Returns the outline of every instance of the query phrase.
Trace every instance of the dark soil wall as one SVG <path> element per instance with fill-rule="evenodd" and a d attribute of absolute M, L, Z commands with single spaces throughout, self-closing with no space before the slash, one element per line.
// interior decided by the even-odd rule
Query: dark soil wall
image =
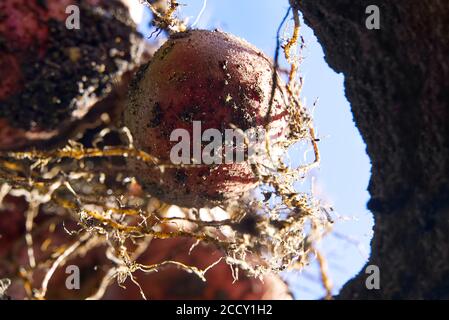
<path fill-rule="evenodd" d="M 448 156 L 449 124 L 448 120 L 449 88 L 449 0 L 401 0 L 395 1 L 365 0 L 298 0 L 297 4 L 302 12 L 306 22 L 314 31 L 324 49 L 327 62 L 335 71 L 344 73 L 345 79 L 346 95 L 350 102 L 356 123 L 367 145 L 367 150 L 372 162 L 372 175 L 369 187 L 371 197 L 368 206 L 375 216 L 375 233 L 372 243 L 372 254 L 369 263 L 379 266 L 381 275 L 381 290 L 367 290 L 365 286 L 366 275 L 364 270 L 344 287 L 338 298 L 416 298 L 449 299 L 449 211 Z M 373 4 L 380 8 L 380 30 L 368 30 L 365 25 L 367 6 Z"/>

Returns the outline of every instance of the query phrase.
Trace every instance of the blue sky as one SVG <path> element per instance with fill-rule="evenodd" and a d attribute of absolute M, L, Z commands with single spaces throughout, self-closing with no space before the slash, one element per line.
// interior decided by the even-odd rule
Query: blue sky
<path fill-rule="evenodd" d="M 324 203 L 332 206 L 338 216 L 333 233 L 323 241 L 321 248 L 328 261 L 330 277 L 334 285 L 334 293 L 338 292 L 342 285 L 356 274 L 363 266 L 369 254 L 369 243 L 372 236 L 373 219 L 371 214 L 366 208 L 366 203 L 369 197 L 367 190 L 371 166 L 365 150 L 365 145 L 354 123 L 349 104 L 344 95 L 343 76 L 334 72 L 325 62 L 322 49 L 310 28 L 303 24 L 301 31 L 307 46 L 303 54 L 305 58 L 300 67 L 300 72 L 305 80 L 301 98 L 310 106 L 318 98 L 318 103 L 314 111 L 314 121 L 318 136 L 321 140 L 319 147 L 322 159 L 320 168 L 314 171 L 314 194 Z M 276 41 L 276 31 L 288 8 L 288 0 L 208 0 L 206 7 L 196 26 L 202 29 L 212 29 L 216 28 L 232 33 L 245 39 L 259 48 L 269 56 L 274 56 Z M 311 265 L 300 273 L 286 275 L 296 299 L 318 299 L 325 294 L 320 282 L 316 262 Z M 189 18 L 190 24 L 195 21 L 204 3 L 203 0 L 179 0 L 182 5 L 180 12 L 181 18 Z M 292 151 L 291 158 L 304 157 L 297 151 Z M 141 30 L 148 35 L 150 31 L 142 26 Z"/>

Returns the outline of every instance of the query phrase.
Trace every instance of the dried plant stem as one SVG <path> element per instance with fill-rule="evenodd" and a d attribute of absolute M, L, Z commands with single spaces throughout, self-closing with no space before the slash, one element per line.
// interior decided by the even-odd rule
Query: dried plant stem
<path fill-rule="evenodd" d="M 36 262 L 34 253 L 33 242 L 32 232 L 34 221 L 34 219 L 37 215 L 39 208 L 39 204 L 35 202 L 30 202 L 28 210 L 26 212 L 26 221 L 25 223 L 26 233 L 25 237 L 27 246 L 27 251 L 29 262 L 29 264 L 32 269 L 36 267 Z"/>
<path fill-rule="evenodd" d="M 325 295 L 326 300 L 331 300 L 332 298 L 332 282 L 329 276 L 328 275 L 328 267 L 327 262 L 325 258 L 318 250 L 314 250 L 314 252 L 317 258 L 317 260 L 319 264 L 321 281 L 326 292 L 326 297 Z"/>

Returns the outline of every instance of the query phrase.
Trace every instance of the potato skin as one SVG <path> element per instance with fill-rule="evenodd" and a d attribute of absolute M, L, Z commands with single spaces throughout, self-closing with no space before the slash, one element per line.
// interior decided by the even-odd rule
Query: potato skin
<path fill-rule="evenodd" d="M 135 53 L 141 39 L 135 29 L 135 25 L 127 15 L 129 10 L 118 0 L 54 0 L 50 1 L 28 0 L 0 1 L 0 69 L 2 73 L 0 80 L 0 150 L 24 149 L 30 146 L 48 145 L 48 141 L 55 139 L 61 140 L 68 134 L 64 130 L 83 118 L 90 111 L 96 107 L 97 102 L 114 91 L 113 85 L 118 81 L 123 73 L 135 67 L 134 61 L 140 60 Z M 67 29 L 66 24 L 67 15 L 66 8 L 71 5 L 76 5 L 80 10 L 80 29 Z M 70 128 L 70 132 L 76 131 Z"/>
<path fill-rule="evenodd" d="M 223 135 L 225 129 L 231 129 L 233 125 L 244 131 L 251 128 L 264 128 L 268 121 L 270 122 L 269 136 L 273 139 L 285 138 L 288 130 L 287 96 L 280 87 L 276 89 L 270 115 L 267 117 L 272 87 L 273 68 L 269 59 L 255 47 L 243 40 L 234 36 L 220 31 L 191 30 L 173 35 L 156 53 L 152 60 L 140 70 L 130 90 L 130 98 L 124 114 L 124 122 L 134 136 L 136 146 L 158 158 L 163 162 L 170 162 L 170 150 L 178 141 L 170 142 L 170 135 L 175 129 L 182 128 L 188 131 L 193 145 L 193 121 L 201 121 L 202 132 L 209 128 L 219 129 Z M 165 201 L 187 207 L 213 206 L 238 197 L 255 186 L 257 182 L 248 162 L 228 164 L 208 165 L 198 167 L 166 168 L 163 173 L 131 158 L 129 163 L 137 178 L 149 192 Z"/>

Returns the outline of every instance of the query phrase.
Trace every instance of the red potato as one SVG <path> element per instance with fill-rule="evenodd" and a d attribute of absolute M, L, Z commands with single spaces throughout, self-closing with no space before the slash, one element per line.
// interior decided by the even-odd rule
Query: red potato
<path fill-rule="evenodd" d="M 112 84 L 120 80 L 121 75 L 137 66 L 140 62 L 141 51 L 136 50 L 143 42 L 128 14 L 128 8 L 118 0 L 12 0 L 0 2 L 0 150 L 18 149 L 31 145 L 35 147 L 41 144 L 48 147 L 48 141 L 54 139 L 64 140 L 65 136 L 74 132 L 75 122 L 80 121 L 93 109 L 102 107 L 101 113 L 108 109 L 100 104 L 101 100 L 115 91 Z M 70 5 L 77 5 L 80 10 L 80 29 L 66 29 L 66 8 Z M 113 104 L 109 102 L 109 109 L 113 108 Z"/>
<path fill-rule="evenodd" d="M 0 150 L 37 146 L 37 141 L 47 146 L 50 139 L 71 132 L 75 121 L 91 122 L 86 116 L 106 95 L 106 106 L 113 106 L 114 94 L 110 94 L 108 89 L 114 77 L 138 64 L 140 59 L 134 56 L 134 27 L 117 18 L 116 11 L 124 19 L 123 8 L 117 1 L 105 0 L 53 1 L 14 0 L 0 4 L 0 67 L 5 76 L 0 77 Z M 270 125 L 270 136 L 275 139 L 284 138 L 287 132 L 288 113 L 286 109 L 285 96 L 281 88 L 276 88 L 271 118 L 267 117 L 271 89 L 272 67 L 269 59 L 248 43 L 222 32 L 191 31 L 176 35 L 159 50 L 158 56 L 142 70 L 136 80 L 131 93 L 131 105 L 125 112 L 125 123 L 131 128 L 137 146 L 168 162 L 170 149 L 169 134 L 174 128 L 184 128 L 191 133 L 193 120 L 202 121 L 203 129 L 214 128 L 222 130 L 235 125 L 243 130 Z M 187 206 L 211 206 L 239 196 L 258 182 L 247 163 L 176 169 L 167 168 L 164 174 L 130 159 L 130 168 L 148 191 L 164 200 Z M 240 280 L 234 284 L 229 266 L 222 262 L 206 273 L 207 283 L 203 282 L 193 275 L 173 267 L 149 275 L 137 274 L 149 299 L 175 299 L 184 298 L 207 299 L 252 299 L 291 298 L 286 285 L 278 276 L 266 276 L 263 282 L 240 274 Z M 12 288 L 7 292 L 16 299 L 25 298 L 25 292 L 16 278 L 19 265 L 29 266 L 24 230 L 26 202 L 8 197 L 5 208 L 0 209 L 0 277 L 14 278 Z M 84 256 L 75 257 L 67 262 L 81 268 L 81 290 L 70 291 L 65 288 L 66 275 L 63 267 L 58 268 L 50 281 L 47 297 L 56 299 L 85 298 L 95 291 L 108 263 L 102 247 Z M 205 268 L 222 256 L 214 248 L 200 245 L 188 256 L 188 248 L 192 243 L 185 239 L 154 240 L 139 262 L 147 264 L 170 259 Z M 77 235 L 68 235 L 59 224 L 52 233 L 46 223 L 56 217 L 45 213 L 36 217 L 34 242 L 35 258 L 40 261 L 47 259 L 59 246 L 74 243 Z M 80 4 L 82 10 L 83 32 L 64 30 L 65 6 L 73 3 Z M 112 286 L 105 298 L 139 299 L 140 295 L 133 283 L 127 283 L 128 291 Z M 34 273 L 33 286 L 39 289 L 45 269 Z M 102 15 L 96 10 L 92 10 L 91 4 L 101 6 L 108 14 Z M 94 91 L 78 89 L 80 80 L 85 88 L 93 86 Z M 92 62 L 105 67 L 92 69 Z M 51 239 L 50 246 L 45 245 Z"/>
<path fill-rule="evenodd" d="M 182 128 L 189 132 L 192 147 L 198 141 L 193 141 L 193 121 L 200 121 L 202 132 L 208 129 L 218 129 L 222 134 L 235 126 L 244 131 L 249 129 L 264 128 L 268 123 L 270 127 L 268 134 L 273 140 L 285 138 L 288 132 L 289 113 L 287 109 L 287 96 L 280 86 L 276 88 L 270 115 L 268 116 L 272 87 L 273 67 L 269 59 L 256 48 L 245 41 L 234 36 L 220 31 L 193 30 L 183 33 L 175 34 L 156 52 L 152 60 L 138 73 L 130 91 L 130 99 L 124 114 L 124 122 L 134 136 L 135 145 L 166 163 L 171 163 L 170 152 L 179 141 L 170 141 L 170 135 L 176 129 Z M 163 171 L 131 158 L 128 163 L 146 190 L 165 201 L 187 207 L 213 206 L 238 197 L 255 186 L 257 180 L 247 161 L 228 164 L 206 165 L 198 167 L 167 168 Z"/>

